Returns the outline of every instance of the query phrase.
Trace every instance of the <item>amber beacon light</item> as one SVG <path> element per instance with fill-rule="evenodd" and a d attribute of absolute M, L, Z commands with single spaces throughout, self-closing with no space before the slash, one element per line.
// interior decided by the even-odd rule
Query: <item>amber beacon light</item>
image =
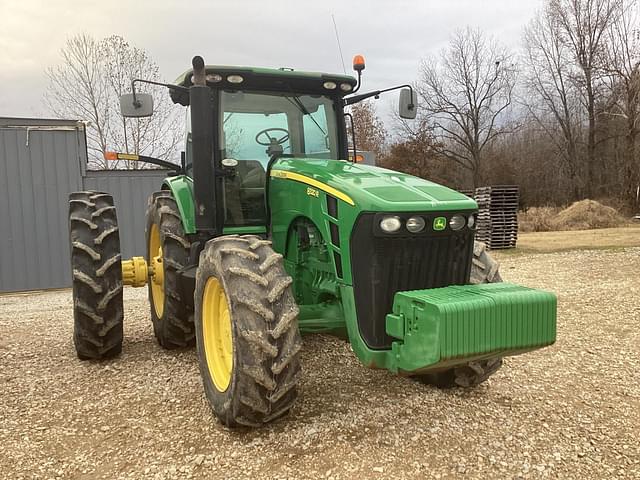
<path fill-rule="evenodd" d="M 364 56 L 360 55 L 355 55 L 353 58 L 353 69 L 358 72 L 360 72 L 365 69 L 365 61 Z"/>

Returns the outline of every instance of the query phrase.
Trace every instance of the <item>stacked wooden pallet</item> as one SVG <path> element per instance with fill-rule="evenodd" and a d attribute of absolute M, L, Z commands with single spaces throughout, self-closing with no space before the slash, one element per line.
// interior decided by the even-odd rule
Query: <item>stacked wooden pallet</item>
<path fill-rule="evenodd" d="M 459 192 L 471 198 L 474 198 L 474 190 L 472 189 L 460 189 Z"/>
<path fill-rule="evenodd" d="M 499 249 L 514 248 L 517 242 L 518 228 L 517 214 L 519 195 L 519 186 L 491 186 L 476 188 L 474 197 L 479 207 L 478 219 L 476 229 L 476 240 L 483 242 L 491 249 Z"/>

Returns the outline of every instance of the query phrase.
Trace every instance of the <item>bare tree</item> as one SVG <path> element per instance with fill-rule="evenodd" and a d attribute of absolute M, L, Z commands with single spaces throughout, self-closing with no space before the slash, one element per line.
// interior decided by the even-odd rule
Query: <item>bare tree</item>
<path fill-rule="evenodd" d="M 85 33 L 69 39 L 61 51 L 62 63 L 46 71 L 50 81 L 45 97 L 45 102 L 53 113 L 59 117 L 88 120 L 87 139 L 90 166 L 103 169 L 118 168 L 118 163 L 110 165 L 104 160 L 104 152 L 111 150 L 147 155 L 169 160 L 175 156 L 180 136 L 177 109 L 173 106 L 165 88 L 139 83 L 136 91 L 154 93 L 154 115 L 147 119 L 124 119 L 119 112 L 119 96 L 131 91 L 131 81 L 136 78 L 161 81 L 158 67 L 145 51 L 132 46 L 121 37 L 113 36 L 98 41 Z M 139 168 L 135 162 L 125 162 L 127 167 Z"/>
<path fill-rule="evenodd" d="M 619 14 L 621 6 L 620 0 L 549 0 L 549 12 L 558 23 L 560 39 L 570 52 L 572 61 L 578 68 L 579 73 L 574 80 L 582 93 L 588 121 L 587 140 L 586 183 L 587 195 L 592 196 L 596 193 L 597 173 L 605 170 L 601 160 L 596 154 L 596 101 L 598 85 L 606 33 L 614 22 Z"/>
<path fill-rule="evenodd" d="M 423 60 L 417 88 L 421 101 L 421 111 L 431 128 L 435 139 L 434 146 L 439 153 L 469 172 L 475 187 L 479 182 L 484 149 L 496 138 L 513 130 L 508 114 L 512 101 L 516 77 L 516 72 L 511 53 L 493 39 L 486 39 L 480 31 L 467 28 L 455 33 L 448 47 L 442 50 L 438 56 Z M 406 130 L 411 130 L 406 122 Z"/>
<path fill-rule="evenodd" d="M 381 119 L 377 116 L 374 104 L 364 101 L 351 106 L 351 113 L 353 117 L 356 136 L 357 147 L 359 151 L 370 151 L 375 153 L 377 158 L 382 158 L 385 152 L 387 133 Z M 350 124 L 348 128 L 350 135 L 351 129 Z"/>
<path fill-rule="evenodd" d="M 607 107 L 604 114 L 621 119 L 623 127 L 624 145 L 622 168 L 623 172 L 624 194 L 630 199 L 634 199 L 640 180 L 640 161 L 637 157 L 637 144 L 640 133 L 640 21 L 637 2 L 634 0 L 623 2 L 620 15 L 607 31 L 605 60 L 603 68 L 607 77 Z"/>
<path fill-rule="evenodd" d="M 108 118 L 109 114 L 107 84 L 101 70 L 101 56 L 99 42 L 86 34 L 82 34 L 67 40 L 65 47 L 61 51 L 62 65 L 48 68 L 47 72 L 50 82 L 45 98 L 45 102 L 53 113 L 59 117 L 81 119 L 90 122 L 87 136 L 89 156 L 106 168 L 106 162 L 102 156 L 98 157 L 95 153 L 106 151 L 108 142 Z"/>
<path fill-rule="evenodd" d="M 551 8 L 547 6 L 537 14 L 524 29 L 524 54 L 525 74 L 523 84 L 526 97 L 524 103 L 531 118 L 536 122 L 556 148 L 561 160 L 560 168 L 564 170 L 572 186 L 574 199 L 580 197 L 582 188 L 580 176 L 580 153 L 579 148 L 582 132 L 582 105 L 578 98 L 580 93 L 572 81 L 576 74 L 576 68 L 572 61 L 571 52 L 562 37 L 561 26 Z"/>
<path fill-rule="evenodd" d="M 452 169 L 450 160 L 438 153 L 439 146 L 434 138 L 431 127 L 423 117 L 409 132 L 407 124 L 399 124 L 402 135 L 390 144 L 388 153 L 381 159 L 381 166 L 431 180 L 455 188 L 464 186 L 464 175 L 466 171 L 462 169 Z"/>

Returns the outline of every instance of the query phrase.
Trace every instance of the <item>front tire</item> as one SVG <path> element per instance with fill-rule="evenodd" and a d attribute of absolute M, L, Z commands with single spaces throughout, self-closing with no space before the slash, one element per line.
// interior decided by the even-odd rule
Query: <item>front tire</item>
<path fill-rule="evenodd" d="M 73 337 L 77 355 L 81 360 L 96 359 L 104 359 L 117 356 L 121 353 L 123 340 L 123 290 L 120 247 L 117 218 L 113 198 L 109 194 L 91 191 L 73 192 L 69 197 L 69 234 L 71 250 L 72 289 L 73 299 L 74 327 Z"/>
<path fill-rule="evenodd" d="M 215 415 L 227 427 L 259 427 L 284 415 L 292 408 L 297 395 L 297 383 L 300 370 L 299 353 L 302 344 L 297 323 L 298 310 L 290 287 L 292 280 L 285 272 L 281 255 L 274 252 L 267 241 L 251 235 L 242 236 L 230 235 L 209 240 L 202 252 L 196 276 L 195 305 L 195 319 L 198 359 L 206 396 Z"/>

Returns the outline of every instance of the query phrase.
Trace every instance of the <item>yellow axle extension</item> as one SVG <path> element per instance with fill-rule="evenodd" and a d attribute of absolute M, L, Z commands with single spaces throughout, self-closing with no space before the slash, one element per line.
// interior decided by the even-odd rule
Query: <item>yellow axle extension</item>
<path fill-rule="evenodd" d="M 150 276 L 154 285 L 162 286 L 164 282 L 164 271 L 162 267 L 162 256 L 158 255 L 152 259 L 150 266 L 143 257 L 133 257 L 129 260 L 125 260 L 121 262 L 123 284 L 135 287 L 142 287 L 146 285 Z"/>

